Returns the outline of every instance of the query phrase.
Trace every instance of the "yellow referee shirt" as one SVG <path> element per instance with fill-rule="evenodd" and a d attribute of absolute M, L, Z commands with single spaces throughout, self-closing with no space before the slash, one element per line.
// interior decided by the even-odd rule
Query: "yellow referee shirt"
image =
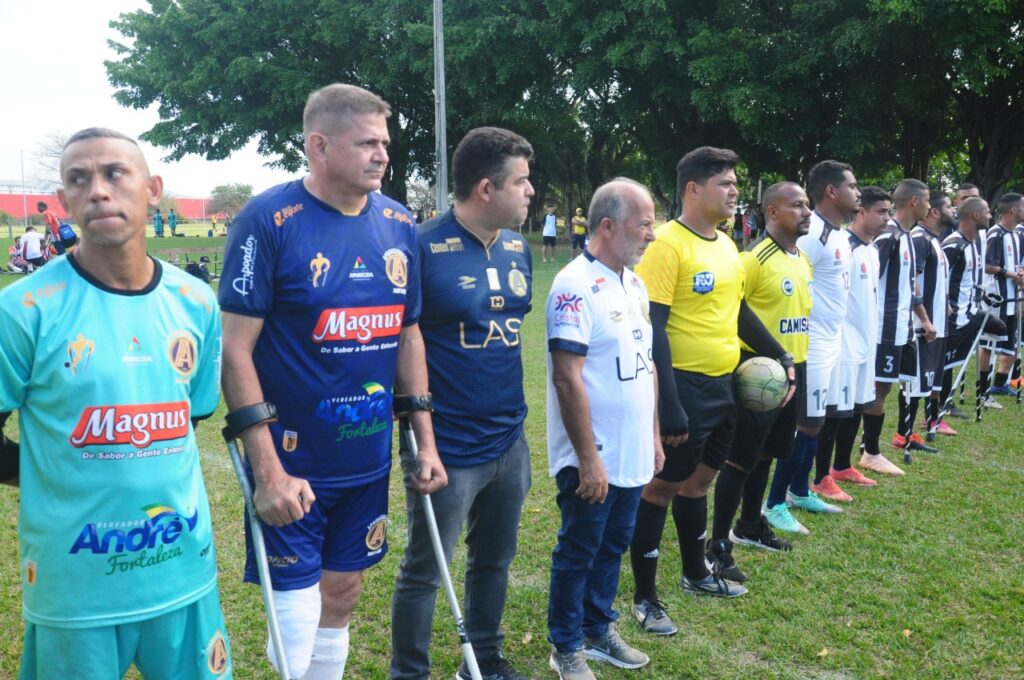
<path fill-rule="evenodd" d="M 644 256 L 636 271 L 647 287 L 650 301 L 670 307 L 667 329 L 674 368 L 715 377 L 732 372 L 738 364 L 740 347 L 737 331 L 737 319 L 744 288 L 744 273 L 736 247 L 730 239 L 718 231 L 711 240 L 699 235 L 675 219 L 656 228 L 656 240 L 648 246 Z"/>
<path fill-rule="evenodd" d="M 809 315 L 812 304 L 812 266 L 808 257 L 799 250 L 794 254 L 789 253 L 770 237 L 766 237 L 749 251 L 739 254 L 745 273 L 745 298 L 749 306 L 788 353 L 792 354 L 797 364 L 807 360 Z M 743 348 L 748 351 L 753 351 L 744 343 Z"/>

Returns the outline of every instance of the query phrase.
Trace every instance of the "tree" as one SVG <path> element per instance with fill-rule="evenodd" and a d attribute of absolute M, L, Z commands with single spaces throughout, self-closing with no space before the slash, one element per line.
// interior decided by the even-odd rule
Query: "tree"
<path fill-rule="evenodd" d="M 55 133 L 46 137 L 38 143 L 34 153 L 34 157 L 36 168 L 35 182 L 39 185 L 51 189 L 61 185 L 60 163 L 63 156 L 63 150 L 67 140 L 67 136 L 61 133 Z"/>
<path fill-rule="evenodd" d="M 252 186 L 248 184 L 235 184 L 218 185 L 212 189 L 210 201 L 206 204 L 206 212 L 209 214 L 226 213 L 229 218 L 238 213 L 241 209 L 252 197 Z"/>

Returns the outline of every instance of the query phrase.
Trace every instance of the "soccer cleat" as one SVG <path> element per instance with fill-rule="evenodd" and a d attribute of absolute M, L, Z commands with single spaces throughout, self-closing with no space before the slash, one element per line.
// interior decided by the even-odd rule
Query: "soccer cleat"
<path fill-rule="evenodd" d="M 833 501 L 842 502 L 852 502 L 854 498 L 841 489 L 830 475 L 826 475 L 819 483 L 812 483 L 809 489 L 822 497 Z"/>
<path fill-rule="evenodd" d="M 907 441 L 906 437 L 898 433 L 895 433 L 891 442 L 891 446 L 895 449 L 905 449 L 906 447 Z"/>
<path fill-rule="evenodd" d="M 1002 410 L 1003 406 L 992 396 L 986 396 L 982 404 L 986 408 L 997 410 Z"/>
<path fill-rule="evenodd" d="M 961 410 L 956 405 L 952 405 L 947 414 L 949 417 L 961 419 L 967 419 L 969 418 L 968 414 Z"/>
<path fill-rule="evenodd" d="M 648 656 L 632 647 L 621 638 L 616 629 L 614 624 L 609 624 L 607 631 L 604 635 L 596 639 L 585 638 L 583 650 L 584 657 L 588 659 L 604 661 L 620 668 L 627 669 L 637 669 L 647 665 L 651 661 Z"/>
<path fill-rule="evenodd" d="M 877 480 L 873 480 L 851 466 L 844 470 L 837 470 L 833 468 L 830 469 L 830 476 L 833 480 L 852 483 L 858 486 L 869 487 L 877 484 Z"/>
<path fill-rule="evenodd" d="M 865 451 L 862 454 L 861 458 L 858 464 L 861 468 L 871 470 L 883 474 L 894 476 L 903 476 L 905 472 L 880 454 L 871 454 Z"/>
<path fill-rule="evenodd" d="M 830 514 L 840 514 L 844 511 L 839 507 L 822 501 L 818 495 L 813 491 L 809 491 L 808 496 L 799 496 L 788 490 L 786 502 L 789 506 L 815 513 Z"/>
<path fill-rule="evenodd" d="M 938 449 L 934 447 L 927 445 L 919 434 L 913 433 L 907 441 L 905 449 L 909 452 L 916 451 L 931 453 L 938 453 Z"/>
<path fill-rule="evenodd" d="M 943 420 L 939 420 L 934 432 L 938 434 L 948 436 L 957 436 L 958 432 L 950 426 Z"/>
<path fill-rule="evenodd" d="M 569 652 L 563 654 L 553 650 L 549 658 L 549 665 L 556 673 L 561 680 L 596 680 L 596 677 L 589 668 L 584 652 L 580 649 Z"/>
<path fill-rule="evenodd" d="M 1008 381 L 1008 385 L 1015 390 L 1018 389 L 1024 388 L 1024 379 L 1017 377 L 1019 378 L 1012 379 Z"/>
<path fill-rule="evenodd" d="M 791 513 L 786 503 L 780 503 L 770 508 L 767 507 L 763 510 L 764 516 L 770 525 L 776 529 L 786 532 L 808 535 L 811 532 L 795 518 Z"/>
<path fill-rule="evenodd" d="M 987 394 L 991 396 L 991 395 L 1002 396 L 1015 396 L 1016 392 L 1007 385 L 1003 385 L 999 386 L 993 386 L 988 389 Z"/>
<path fill-rule="evenodd" d="M 685 592 L 696 595 L 709 595 L 726 598 L 738 597 L 748 592 L 747 588 L 742 585 L 710 575 L 698 581 L 693 581 L 684 575 L 679 583 Z"/>
<path fill-rule="evenodd" d="M 727 540 L 721 539 L 717 541 L 709 542 L 706 549 L 706 559 L 710 561 L 712 565 L 711 572 L 718 577 L 738 583 L 744 583 L 748 578 L 736 565 L 731 553 L 733 545 Z"/>
<path fill-rule="evenodd" d="M 667 613 L 663 603 L 659 600 L 649 600 L 645 599 L 632 605 L 632 611 L 644 631 L 661 636 L 672 636 L 679 630 Z"/>
<path fill-rule="evenodd" d="M 519 673 L 510 662 L 500 652 L 488 660 L 480 660 L 479 664 L 482 680 L 528 680 L 528 676 Z M 471 680 L 472 676 L 463 660 L 454 680 Z"/>
<path fill-rule="evenodd" d="M 733 543 L 775 552 L 788 551 L 792 550 L 792 544 L 775 536 L 766 518 L 762 515 L 755 527 L 746 527 L 742 521 L 738 521 L 735 526 L 730 532 L 729 537 Z"/>

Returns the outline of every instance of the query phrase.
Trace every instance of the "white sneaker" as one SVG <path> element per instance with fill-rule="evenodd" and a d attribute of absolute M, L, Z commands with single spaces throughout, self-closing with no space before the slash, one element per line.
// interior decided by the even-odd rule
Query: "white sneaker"
<path fill-rule="evenodd" d="M 982 403 L 983 407 L 992 409 L 997 410 L 1002 410 L 1003 406 L 992 396 L 987 396 Z"/>

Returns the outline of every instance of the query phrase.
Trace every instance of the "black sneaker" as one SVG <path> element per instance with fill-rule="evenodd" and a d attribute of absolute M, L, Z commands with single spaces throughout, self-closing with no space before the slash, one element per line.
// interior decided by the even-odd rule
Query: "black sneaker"
<path fill-rule="evenodd" d="M 947 415 L 953 418 L 964 419 L 970 418 L 969 416 L 955 405 L 952 405 L 948 411 Z"/>
<path fill-rule="evenodd" d="M 746 525 L 742 522 L 738 522 L 730 532 L 729 538 L 733 543 L 775 552 L 792 550 L 792 544 L 776 536 L 766 518 L 762 516 L 757 524 L 752 527 Z"/>
<path fill-rule="evenodd" d="M 482 680 L 529 680 L 528 676 L 518 673 L 511 663 L 499 653 L 485 661 L 479 661 L 479 663 Z M 456 680 L 471 680 L 472 677 L 464 661 L 463 661 L 455 676 Z"/>
<path fill-rule="evenodd" d="M 706 551 L 707 558 L 712 564 L 712 573 L 718 578 L 723 578 L 738 583 L 744 583 L 748 577 L 737 567 L 731 554 L 732 546 L 729 540 L 721 539 L 713 542 L 709 542 Z"/>

